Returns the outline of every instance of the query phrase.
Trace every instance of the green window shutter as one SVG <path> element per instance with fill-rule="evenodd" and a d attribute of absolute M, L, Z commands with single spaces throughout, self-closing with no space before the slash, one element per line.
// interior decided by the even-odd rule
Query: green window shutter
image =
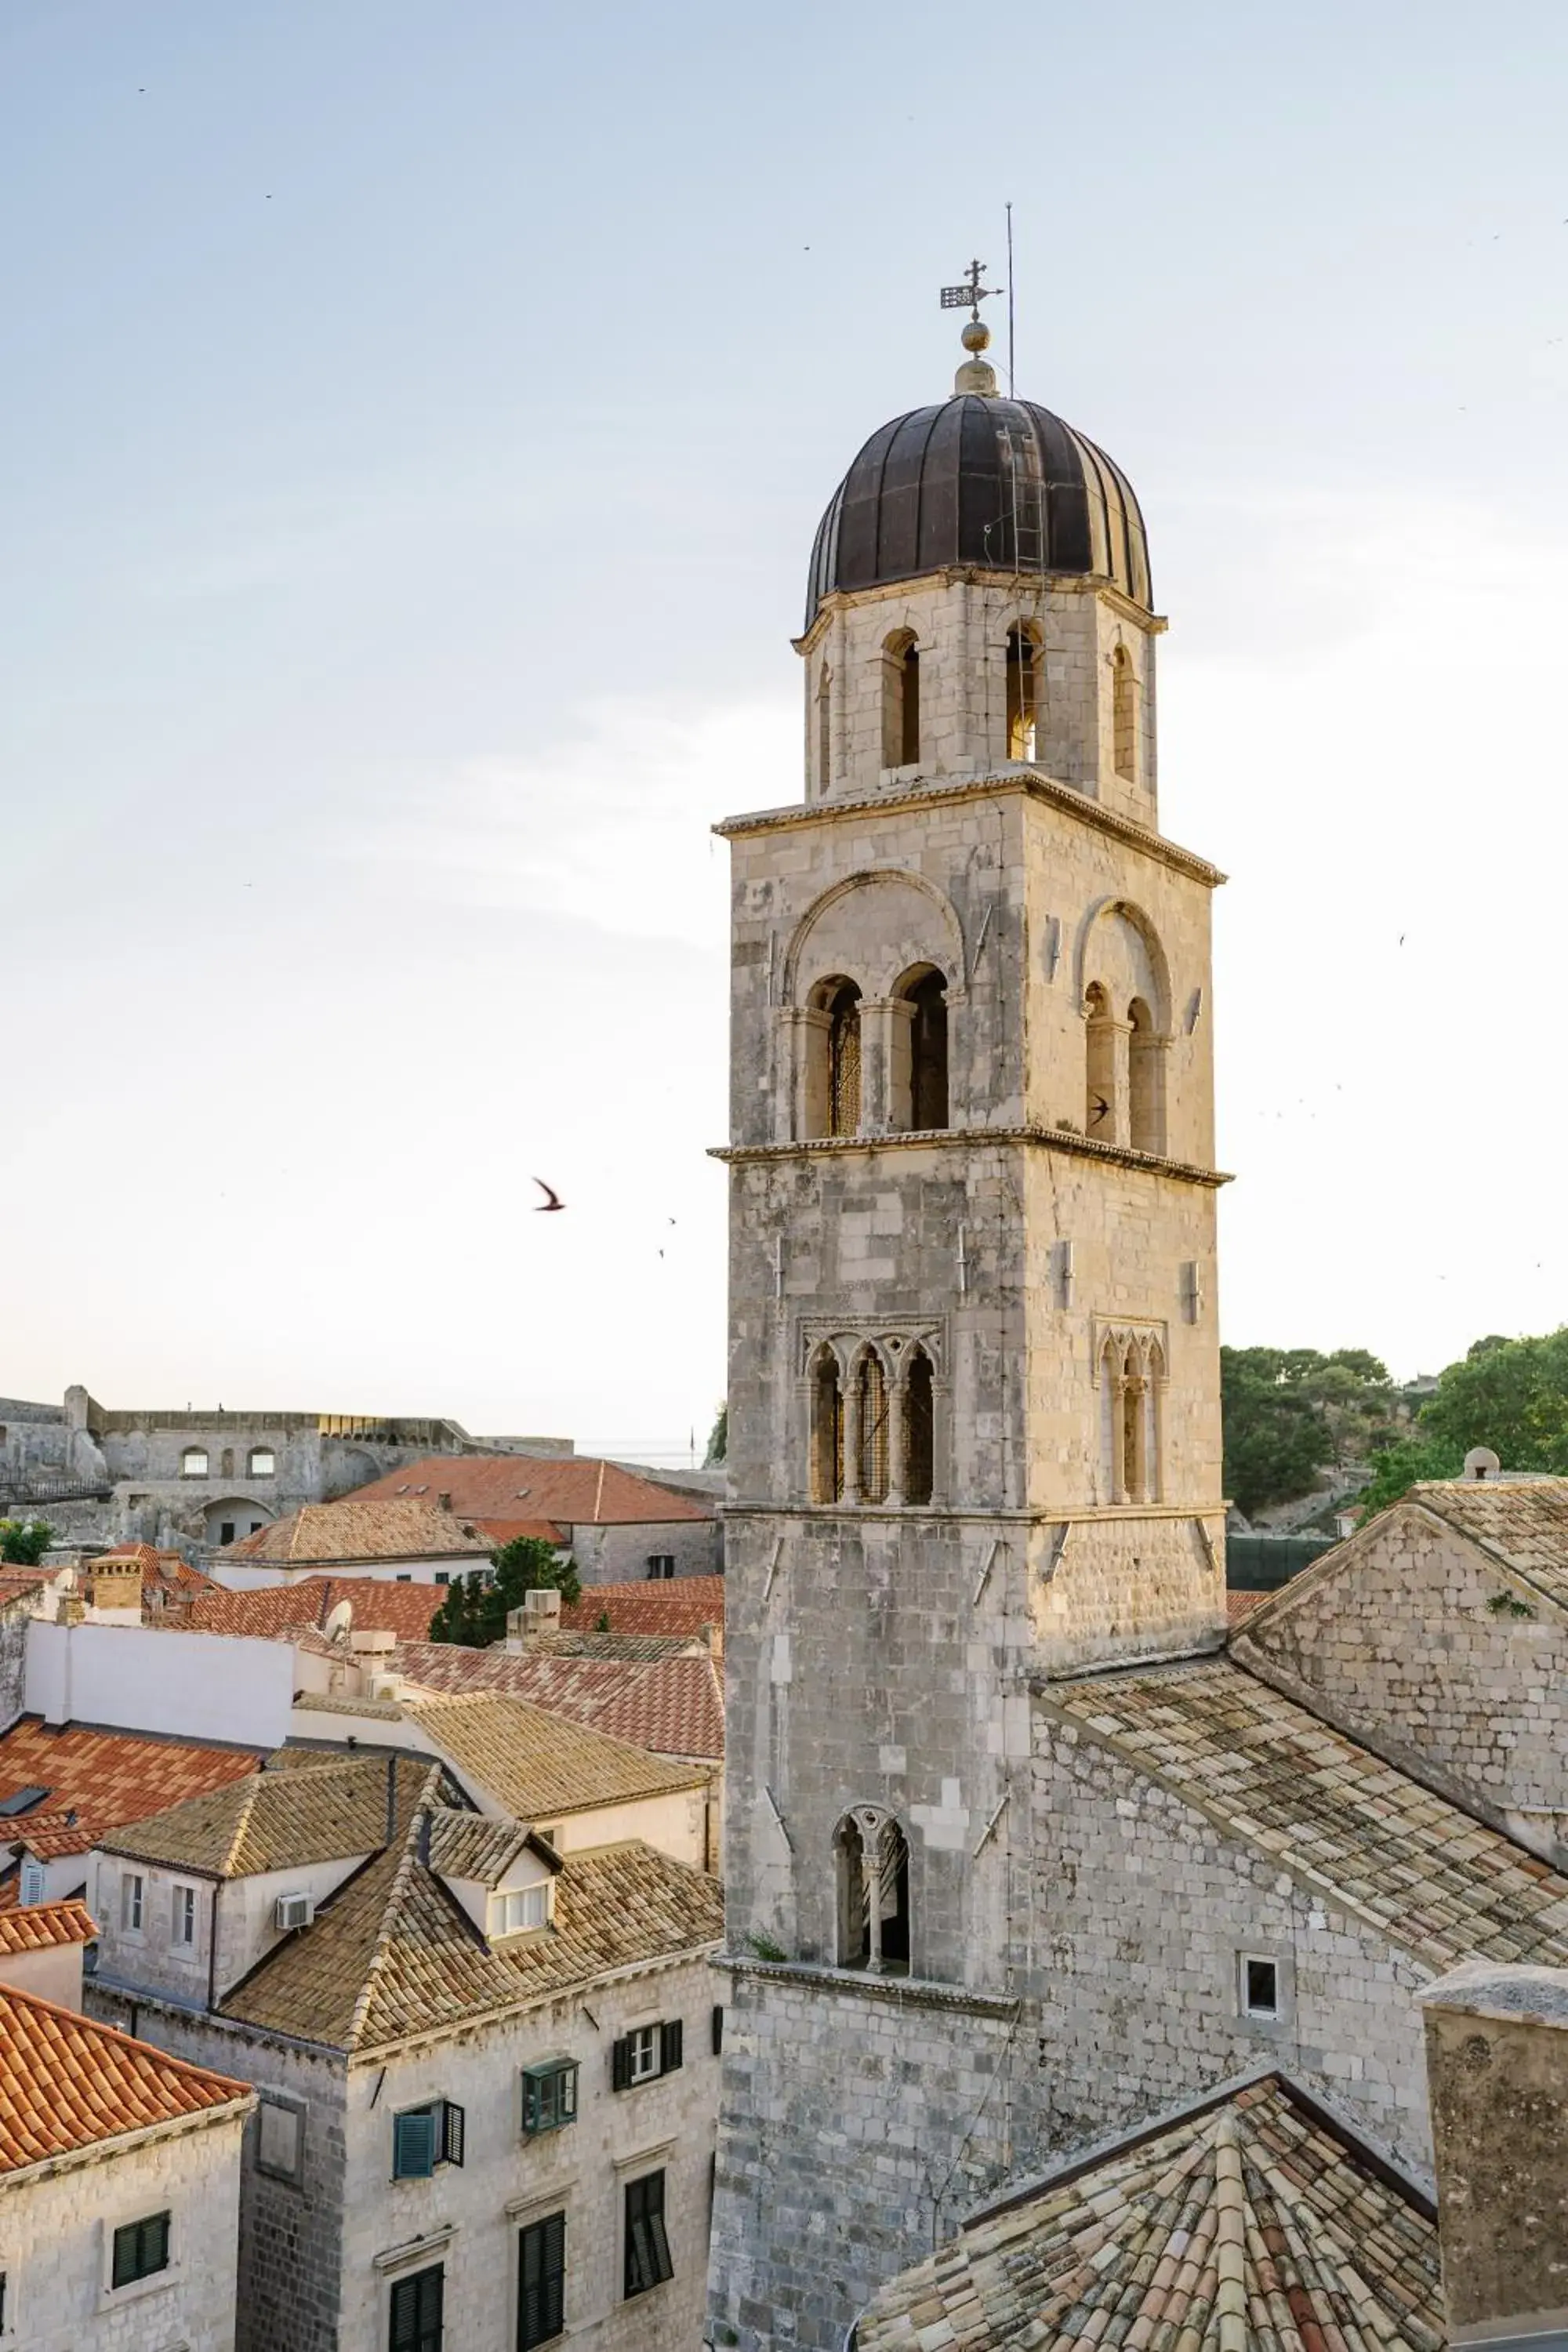
<path fill-rule="evenodd" d="M 683 2021 L 677 2019 L 665 2021 L 660 2030 L 660 2074 L 666 2074 L 679 2069 L 683 2063 Z"/>
<path fill-rule="evenodd" d="M 664 2173 L 660 2170 L 626 2184 L 624 2280 L 624 2295 L 630 2298 L 671 2278 L 673 2271 L 664 2218 Z"/>
<path fill-rule="evenodd" d="M 111 2287 L 118 2288 L 132 2281 L 138 2274 L 136 2268 L 136 2254 L 138 2233 L 137 2225 L 133 2223 L 116 2230 L 113 2237 L 111 2279 Z"/>
<path fill-rule="evenodd" d="M 142 2224 L 142 2275 L 150 2275 L 168 2267 L 170 2237 L 170 2213 L 165 2211 L 152 2218 Z"/>
<path fill-rule="evenodd" d="M 433 2174 L 436 2159 L 436 2116 L 433 2109 L 424 2107 L 395 2116 L 393 2173 L 394 2179 L 427 2178 Z"/>
<path fill-rule="evenodd" d="M 444 2271 L 440 2264 L 396 2282 L 392 2290 L 389 2341 L 390 2352 L 442 2352 L 444 2287 Z"/>
<path fill-rule="evenodd" d="M 611 2056 L 612 2069 L 612 2090 L 617 2092 L 627 2090 L 631 2085 L 631 2036 L 624 2036 L 612 2045 Z"/>
<path fill-rule="evenodd" d="M 520 2234 L 520 2265 L 519 2352 L 529 2352 L 559 2337 L 564 2329 L 565 2216 L 561 2211 L 522 2230 Z"/>
<path fill-rule="evenodd" d="M 442 2132 L 441 2137 L 441 2161 L 461 2168 L 463 2163 L 466 2119 L 464 2109 L 454 2102 L 443 2102 L 441 2107 Z"/>

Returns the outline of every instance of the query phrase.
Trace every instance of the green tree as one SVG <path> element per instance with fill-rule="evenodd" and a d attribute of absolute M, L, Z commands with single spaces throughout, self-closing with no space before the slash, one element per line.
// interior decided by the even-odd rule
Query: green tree
<path fill-rule="evenodd" d="M 23 1521 L 11 1518 L 0 1518 L 0 1561 L 9 1565 L 37 1566 L 53 1540 L 53 1530 L 47 1523 L 40 1520 Z"/>
<path fill-rule="evenodd" d="M 1509 1339 L 1493 1335 L 1474 1343 L 1462 1360 L 1446 1368 L 1418 1419 L 1422 1431 L 1457 1451 L 1456 1470 L 1469 1448 L 1485 1445 L 1496 1453 L 1506 1469 L 1568 1473 L 1568 1327 L 1545 1335 Z"/>
<path fill-rule="evenodd" d="M 718 1407 L 708 1443 L 703 1466 L 710 1468 L 723 1465 L 727 1456 L 728 1413 L 726 1401 Z"/>
<path fill-rule="evenodd" d="M 1312 1349 L 1221 1349 L 1225 1489 L 1246 1515 L 1310 1493 L 1323 1469 L 1363 1459 L 1392 1421 L 1395 1393 L 1385 1366 L 1366 1349 L 1344 1349 L 1326 1355 Z"/>
<path fill-rule="evenodd" d="M 509 1612 L 522 1606 L 527 1591 L 546 1588 L 558 1590 L 568 1605 L 581 1598 L 582 1583 L 570 1559 L 563 1561 L 551 1543 L 538 1538 L 518 1538 L 490 1552 L 491 1576 L 477 1570 L 455 1581 L 429 1623 L 430 1640 L 485 1648 L 505 1638 Z"/>
<path fill-rule="evenodd" d="M 1462 1467 L 1464 1449 L 1454 1447 L 1449 1442 L 1423 1434 L 1418 1424 L 1415 1433 L 1396 1439 L 1375 1454 L 1373 1477 L 1355 1498 L 1361 1525 L 1398 1500 L 1417 1482 L 1455 1477 Z"/>

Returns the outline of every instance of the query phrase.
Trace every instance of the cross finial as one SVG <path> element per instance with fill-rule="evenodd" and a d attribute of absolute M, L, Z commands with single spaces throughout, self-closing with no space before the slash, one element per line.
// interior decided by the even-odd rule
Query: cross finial
<path fill-rule="evenodd" d="M 985 289 L 981 282 L 986 265 L 979 259 L 973 259 L 967 269 L 964 283 L 943 287 L 941 290 L 941 305 L 942 309 L 966 308 L 970 310 L 972 320 L 977 322 L 980 317 L 979 303 L 1000 292 L 1002 289 Z"/>

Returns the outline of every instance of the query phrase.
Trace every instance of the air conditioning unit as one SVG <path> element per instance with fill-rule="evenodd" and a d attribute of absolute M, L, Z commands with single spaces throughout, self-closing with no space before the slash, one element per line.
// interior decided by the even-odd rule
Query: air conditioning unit
<path fill-rule="evenodd" d="M 275 1903 L 275 1924 L 279 1932 L 303 1928 L 312 1922 L 315 1911 L 314 1899 L 306 1893 L 279 1895 Z"/>

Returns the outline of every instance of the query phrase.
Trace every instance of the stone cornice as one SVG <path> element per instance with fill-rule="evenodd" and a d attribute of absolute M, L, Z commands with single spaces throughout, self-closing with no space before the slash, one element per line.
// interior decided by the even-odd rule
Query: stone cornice
<path fill-rule="evenodd" d="M 833 590 L 823 598 L 805 633 L 789 641 L 797 654 L 807 655 L 819 644 L 833 615 L 842 610 L 907 598 L 911 592 L 931 588 L 945 589 L 957 584 L 994 587 L 1010 579 L 1020 584 L 1030 597 L 1037 593 L 1043 578 L 1052 592 L 1068 595 L 1099 594 L 1113 610 L 1149 635 L 1163 634 L 1170 626 L 1167 617 L 1153 614 L 1126 594 L 1108 575 L 1048 572 L 1004 572 L 990 567 L 942 566 L 927 572 L 857 590 Z"/>
<path fill-rule="evenodd" d="M 1012 794 L 1041 801 L 1134 847 L 1151 858 L 1213 888 L 1225 884 L 1227 876 L 1206 860 L 1092 800 L 1084 793 L 1034 769 L 1020 768 L 973 777 L 958 778 L 843 799 L 827 798 L 730 817 L 712 825 L 714 835 L 729 839 L 850 819 L 862 822 L 868 814 L 906 813 L 911 809 Z"/>
<path fill-rule="evenodd" d="M 923 1148 L 935 1144 L 1018 1145 L 1064 1152 L 1215 1190 L 1235 1180 L 1230 1173 L 1088 1138 L 1069 1129 L 1025 1125 L 1007 1128 L 955 1128 L 815 1139 L 764 1144 L 710 1147 L 709 1155 L 731 1165 L 794 1160 L 815 1155 L 830 1156 Z"/>
<path fill-rule="evenodd" d="M 841 1500 L 827 1505 L 731 1498 L 722 1505 L 723 1517 L 800 1520 L 848 1519 L 858 1524 L 879 1519 L 903 1525 L 913 1519 L 936 1519 L 948 1523 L 1029 1528 L 1101 1523 L 1130 1525 L 1156 1521 L 1224 1518 L 1230 1506 L 1226 1502 L 1079 1506 L 996 1507 L 989 1508 L 966 1508 L 945 1505 L 847 1505 Z M 1070 1672 L 1076 1678 L 1090 1670 L 1076 1665 Z"/>
<path fill-rule="evenodd" d="M 850 1998 L 868 1999 L 900 2007 L 914 2007 L 990 2017 L 1011 2022 L 1020 2016 L 1023 2004 L 1017 1998 L 988 1994 L 924 1979 L 887 1976 L 794 1961 L 764 1961 L 750 1954 L 729 1952 L 715 1954 L 712 1965 L 738 1976 L 803 1986 L 816 1993 L 832 1992 Z"/>

